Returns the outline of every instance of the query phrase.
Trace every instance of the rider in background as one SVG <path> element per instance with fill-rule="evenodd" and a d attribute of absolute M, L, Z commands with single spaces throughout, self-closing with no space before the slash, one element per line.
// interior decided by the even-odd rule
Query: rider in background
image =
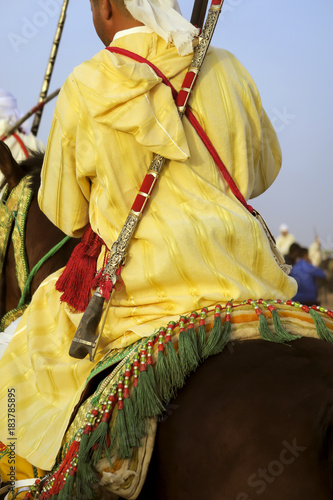
<path fill-rule="evenodd" d="M 44 151 L 45 147 L 44 143 L 32 134 L 28 132 L 27 128 L 22 125 L 16 132 L 4 140 L 4 141 L 10 149 L 15 160 L 18 162 L 22 161 L 30 156 L 30 151 Z M 10 92 L 0 88 L 0 137 L 6 136 L 7 133 L 10 129 L 22 116 L 17 106 L 17 100 Z M 0 186 L 3 179 L 3 175 L 0 171 Z"/>
<path fill-rule="evenodd" d="M 286 224 L 281 224 L 280 229 L 279 227 L 280 233 L 278 237 L 277 235 L 276 241 L 276 245 L 279 250 L 284 256 L 288 254 L 291 245 L 295 242 L 295 238 L 293 234 L 289 233 L 289 230 Z"/>
<path fill-rule="evenodd" d="M 298 255 L 296 258 L 296 262 L 293 267 L 290 274 L 297 281 L 298 287 L 297 294 L 293 297 L 293 301 L 297 301 L 304 305 L 310 306 L 315 304 L 319 305 L 317 298 L 318 292 L 317 279 L 326 279 L 326 274 L 324 270 L 311 264 L 308 254 L 308 248 L 300 248 L 298 251 Z"/>
<path fill-rule="evenodd" d="M 316 235 L 314 240 L 312 244 L 310 245 L 309 250 L 309 257 L 310 261 L 313 265 L 319 267 L 323 260 L 323 251 L 319 237 Z"/>

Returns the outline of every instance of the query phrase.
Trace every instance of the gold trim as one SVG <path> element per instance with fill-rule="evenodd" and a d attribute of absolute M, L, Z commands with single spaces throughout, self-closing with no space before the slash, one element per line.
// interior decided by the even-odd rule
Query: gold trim
<path fill-rule="evenodd" d="M 31 202 L 33 195 L 32 191 L 29 186 L 30 176 L 25 176 L 13 190 L 7 195 L 7 189 L 4 196 L 0 201 L 0 275 L 2 270 L 11 232 L 12 232 L 12 240 L 14 248 L 14 254 L 16 266 L 16 274 L 21 292 L 23 291 L 29 272 L 29 268 L 25 248 L 25 241 L 24 243 L 26 221 L 28 208 Z"/>
<path fill-rule="evenodd" d="M 138 195 L 140 195 L 146 198 L 150 198 L 150 194 L 145 193 L 145 192 L 140 191 L 139 190 Z M 150 191 L 151 193 L 151 188 Z"/>

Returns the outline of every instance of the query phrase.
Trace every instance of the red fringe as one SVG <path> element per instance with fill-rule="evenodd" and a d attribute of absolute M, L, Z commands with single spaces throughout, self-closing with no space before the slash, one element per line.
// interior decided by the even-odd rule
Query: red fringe
<path fill-rule="evenodd" d="M 80 442 L 74 440 L 69 449 L 58 470 L 52 477 L 54 480 L 52 488 L 47 492 L 51 497 L 54 494 L 58 494 L 62 490 L 64 486 L 64 476 L 66 472 L 70 467 L 70 464 L 75 455 L 77 455 L 80 444 Z"/>
<path fill-rule="evenodd" d="M 110 297 L 111 293 L 114 288 L 114 286 L 112 282 L 109 278 L 110 278 L 108 274 L 103 276 L 104 268 L 104 266 L 95 277 L 92 283 L 91 288 L 94 289 L 99 288 L 101 293 L 102 297 L 108 301 Z M 119 277 L 123 266 L 121 265 L 117 268 L 116 274 L 117 278 Z"/>
<path fill-rule="evenodd" d="M 96 271 L 96 264 L 101 248 L 104 243 L 102 239 L 97 234 L 93 232 L 90 225 L 86 229 L 79 244 L 75 248 L 63 272 L 56 283 L 56 289 L 63 293 L 60 300 L 71 306 L 76 312 L 84 312 L 90 300 L 90 294 Z"/>

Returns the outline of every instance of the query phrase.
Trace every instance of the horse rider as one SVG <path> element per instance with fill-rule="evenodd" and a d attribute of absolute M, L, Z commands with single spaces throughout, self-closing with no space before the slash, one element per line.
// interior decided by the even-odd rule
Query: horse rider
<path fill-rule="evenodd" d="M 21 128 L 14 133 L 3 140 L 8 146 L 10 148 L 14 158 L 18 162 L 19 162 L 29 157 L 30 155 L 29 151 L 44 151 L 45 147 L 42 141 L 36 138 L 33 134 L 29 133 L 25 127 L 21 125 Z M 0 89 L 0 137 L 4 137 L 12 126 L 21 118 L 21 114 L 17 106 L 17 100 L 12 94 L 4 89 Z M 3 178 L 2 174 L 0 171 L 0 185 Z"/>
<path fill-rule="evenodd" d="M 295 241 L 295 236 L 289 232 L 289 227 L 285 224 L 281 224 L 279 230 L 280 230 L 280 234 L 278 235 L 276 239 L 276 243 L 277 247 L 282 254 L 282 255 L 286 256 L 288 254 L 290 247 Z"/>
<path fill-rule="evenodd" d="M 70 306 L 56 287 L 62 269 L 44 281 L 35 294 L 0 362 L 0 405 L 7 408 L 8 390 L 15 388 L 17 455 L 27 461 L 24 477 L 28 477 L 28 463 L 43 470 L 52 468 L 74 408 L 77 404 L 91 369 L 112 349 L 124 348 L 180 315 L 232 299 L 237 303 L 251 297 L 289 299 L 296 294 L 296 283 L 276 263 L 262 227 L 253 216 L 236 198 L 218 171 L 213 158 L 186 117 L 181 121 L 170 89 L 149 65 L 132 57 L 103 49 L 91 59 L 77 66 L 63 85 L 57 101 L 44 161 L 39 199 L 41 210 L 66 234 L 81 238 L 89 224 L 93 230 L 85 244 L 98 250 L 94 272 L 102 268 L 108 251 L 120 232 L 155 152 L 166 158 L 167 162 L 137 230 L 108 312 L 100 347 L 94 362 L 71 358 L 68 351 L 83 312 L 75 300 L 79 289 L 69 284 L 66 292 Z M 281 167 L 281 154 L 276 135 L 262 105 L 259 93 L 250 75 L 233 55 L 222 49 L 210 48 L 189 105 L 223 160 L 245 200 L 261 195 L 272 184 Z M 198 30 L 182 17 L 176 0 L 90 0 L 92 16 L 96 31 L 104 46 L 129 50 L 154 64 L 178 91 L 193 57 L 193 44 Z M 0 440 L 7 443 L 8 429 L 6 418 L 0 421 Z M 72 273 L 85 261 L 81 255 L 71 265 Z M 7 472 L 4 464 L 0 469 L 2 477 Z M 85 281 L 86 271 L 79 275 Z"/>

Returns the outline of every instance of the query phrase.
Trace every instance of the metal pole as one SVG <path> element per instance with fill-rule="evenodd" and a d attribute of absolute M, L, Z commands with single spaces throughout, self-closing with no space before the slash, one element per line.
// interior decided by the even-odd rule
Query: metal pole
<path fill-rule="evenodd" d="M 194 5 L 190 22 L 195 26 L 201 29 L 203 27 L 204 21 L 205 16 L 207 8 L 208 0 L 196 0 L 194 4 Z"/>
<path fill-rule="evenodd" d="M 49 95 L 44 101 L 40 101 L 37 105 L 32 108 L 19 120 L 9 129 L 7 133 L 0 137 L 0 141 L 3 141 L 10 137 L 11 135 L 15 133 L 16 130 L 20 128 L 20 126 L 34 114 L 38 111 L 40 110 L 49 102 L 55 97 L 59 94 L 60 90 L 60 88 L 59 88 Z"/>
<path fill-rule="evenodd" d="M 59 46 L 62 34 L 66 16 L 66 11 L 68 6 L 69 0 L 64 0 L 56 32 L 52 46 L 51 52 L 45 75 L 38 103 L 45 101 L 47 95 L 50 82 Z M 36 136 L 39 128 L 40 123 L 43 110 L 43 108 L 39 109 L 35 115 L 33 123 L 31 130 L 32 134 Z"/>

